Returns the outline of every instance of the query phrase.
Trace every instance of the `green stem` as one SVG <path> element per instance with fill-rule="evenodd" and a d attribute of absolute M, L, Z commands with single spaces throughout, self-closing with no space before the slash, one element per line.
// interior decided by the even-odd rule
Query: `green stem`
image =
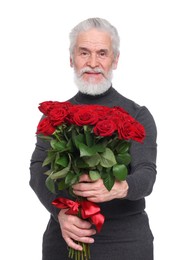
<path fill-rule="evenodd" d="M 54 133 L 54 135 L 59 142 L 61 141 L 61 140 L 57 133 Z"/>

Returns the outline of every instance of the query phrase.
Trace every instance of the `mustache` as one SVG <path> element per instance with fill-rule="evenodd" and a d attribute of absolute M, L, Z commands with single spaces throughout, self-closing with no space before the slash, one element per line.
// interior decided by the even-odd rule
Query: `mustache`
<path fill-rule="evenodd" d="M 84 67 L 86 68 L 81 69 L 78 74 L 78 77 L 81 77 L 83 74 L 88 72 L 89 73 L 100 73 L 104 76 L 105 76 L 104 71 L 104 70 L 100 68 L 96 68 L 92 69 L 88 67 Z"/>

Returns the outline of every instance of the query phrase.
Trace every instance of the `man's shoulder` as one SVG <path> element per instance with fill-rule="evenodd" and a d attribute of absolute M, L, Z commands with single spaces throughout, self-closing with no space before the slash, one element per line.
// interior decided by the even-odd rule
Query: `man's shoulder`
<path fill-rule="evenodd" d="M 135 115 L 141 110 L 145 108 L 146 107 L 139 104 L 133 100 L 128 98 L 121 94 L 122 93 L 117 92 L 117 96 L 118 96 L 117 100 L 118 106 L 122 107 L 123 108 L 130 114 L 133 116 L 137 116 Z"/>

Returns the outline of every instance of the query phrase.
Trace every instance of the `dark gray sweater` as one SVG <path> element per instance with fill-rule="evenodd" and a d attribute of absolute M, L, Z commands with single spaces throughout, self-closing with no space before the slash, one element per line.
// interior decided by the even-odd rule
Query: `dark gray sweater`
<path fill-rule="evenodd" d="M 114 106 L 120 106 L 130 113 L 138 121 L 145 127 L 146 135 L 143 144 L 136 142 L 132 143 L 130 152 L 132 157 L 129 174 L 126 180 L 127 180 L 129 187 L 128 195 L 124 200 L 116 199 L 109 202 L 102 203 L 100 204 L 101 212 L 105 217 L 106 219 L 101 233 L 96 235 L 98 241 L 101 241 L 101 245 L 105 241 L 110 244 L 111 235 L 111 231 L 119 234 L 114 241 L 118 241 L 118 237 L 123 242 L 123 235 L 119 231 L 124 229 L 122 226 L 125 221 L 120 221 L 126 219 L 126 223 L 129 217 L 144 212 L 145 206 L 145 197 L 149 195 L 152 191 L 156 176 L 156 150 L 157 152 L 156 137 L 157 133 L 154 120 L 151 114 L 147 108 L 143 106 L 140 106 L 134 102 L 124 97 L 112 87 L 108 91 L 101 95 L 95 96 L 86 95 L 79 92 L 72 98 L 69 101 L 75 104 L 98 104 L 111 107 Z M 63 244 L 63 239 L 60 235 L 60 229 L 57 220 L 57 215 L 59 211 L 50 204 L 58 196 L 68 197 L 66 190 L 56 195 L 50 193 L 45 185 L 46 176 L 42 173 L 46 171 L 46 168 L 42 167 L 42 163 L 46 156 L 46 150 L 49 146 L 48 144 L 39 138 L 37 138 L 36 147 L 32 155 L 30 169 L 31 176 L 30 181 L 31 186 L 41 202 L 51 214 L 51 220 L 47 230 L 48 238 L 56 244 L 58 244 L 57 240 L 62 240 L 61 243 Z M 59 231 L 58 236 L 53 235 L 55 229 Z M 114 221 L 113 228 L 110 230 L 112 221 Z M 44 258 L 47 259 L 55 260 L 59 258 Z M 44 238 L 44 249 L 47 243 Z M 132 237 L 130 234 L 130 239 L 133 239 L 133 232 L 132 233 Z M 134 236 L 138 236 L 135 231 Z M 112 239 L 111 244 L 113 244 Z"/>

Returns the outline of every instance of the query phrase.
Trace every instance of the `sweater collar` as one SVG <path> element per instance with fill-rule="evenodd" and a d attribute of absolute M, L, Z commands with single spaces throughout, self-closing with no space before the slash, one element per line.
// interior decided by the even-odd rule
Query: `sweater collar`
<path fill-rule="evenodd" d="M 111 86 L 107 91 L 101 94 L 97 95 L 90 95 L 82 93 L 79 91 L 74 97 L 74 101 L 79 104 L 81 103 L 86 104 L 100 104 L 98 103 L 102 102 L 103 98 L 106 99 L 113 99 L 115 92 L 116 92 L 114 88 Z"/>

